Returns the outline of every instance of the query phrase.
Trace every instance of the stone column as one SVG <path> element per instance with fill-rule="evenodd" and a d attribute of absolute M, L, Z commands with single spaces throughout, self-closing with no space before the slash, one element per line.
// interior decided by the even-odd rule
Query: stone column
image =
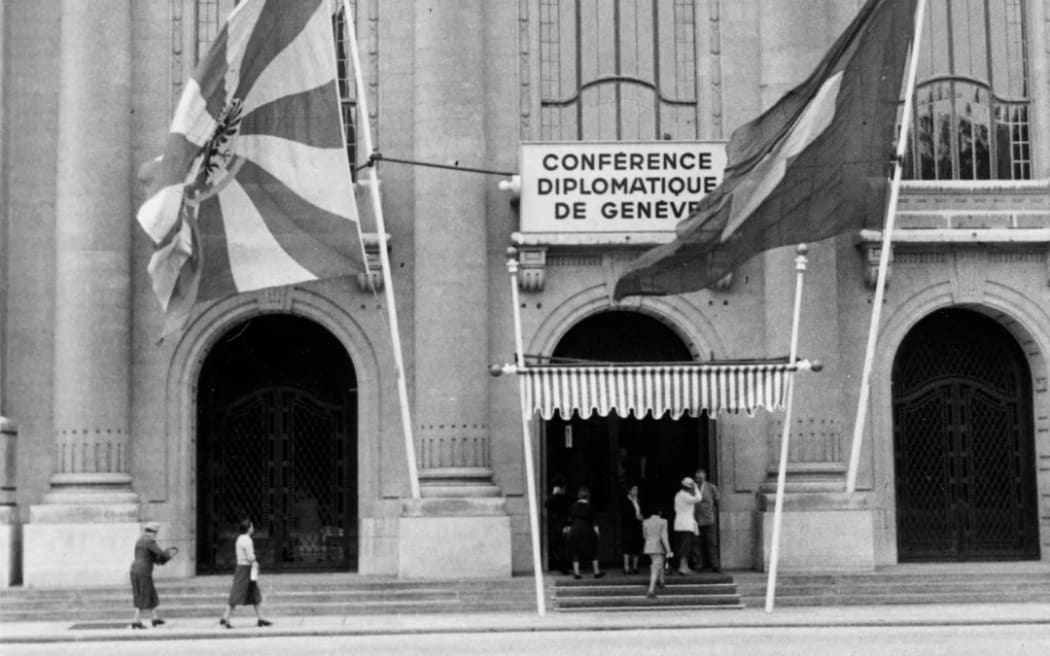
<path fill-rule="evenodd" d="M 835 239 L 809 245 L 809 261 L 804 280 L 799 338 L 799 356 L 819 360 L 826 366 L 821 373 L 801 373 L 796 376 L 793 414 L 791 425 L 779 569 L 785 571 L 809 567 L 818 562 L 825 569 L 871 569 L 874 565 L 871 514 L 854 512 L 856 504 L 843 496 L 845 468 L 841 445 L 844 424 L 842 385 L 848 383 L 841 372 L 839 335 L 838 262 Z M 832 3 L 803 0 L 762 0 L 760 13 L 762 101 L 765 110 L 810 74 L 851 16 L 839 25 L 830 22 Z M 764 253 L 766 349 L 771 357 L 788 354 L 795 289 L 794 244 Z M 764 569 L 769 553 L 783 422 L 782 413 L 768 422 L 767 477 L 760 486 L 758 495 L 763 561 L 755 564 Z"/>
<path fill-rule="evenodd" d="M 510 573 L 510 528 L 501 491 L 492 481 L 489 456 L 487 298 L 486 181 L 475 174 L 419 167 L 415 169 L 414 237 L 415 251 L 414 319 L 415 425 L 423 501 L 406 504 L 402 527 L 400 572 L 409 576 L 480 576 Z M 485 3 L 481 0 L 463 0 L 455 2 L 415 2 L 415 160 L 453 165 L 476 165 L 485 151 L 485 60 L 484 25 Z M 478 545 L 463 545 L 463 536 L 478 536 Z"/>
<path fill-rule="evenodd" d="M 126 580 L 127 548 L 138 536 L 138 498 L 132 491 L 128 463 L 130 332 L 130 250 L 133 221 L 130 149 L 131 93 L 131 4 L 128 0 L 64 1 L 61 19 L 58 144 L 55 234 L 56 261 L 53 417 L 56 467 L 42 504 L 31 507 L 29 524 L 25 528 L 25 584 L 117 583 Z"/>

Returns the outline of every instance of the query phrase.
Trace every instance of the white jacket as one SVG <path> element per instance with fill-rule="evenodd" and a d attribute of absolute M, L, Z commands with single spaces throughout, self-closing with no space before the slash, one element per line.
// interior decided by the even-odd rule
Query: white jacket
<path fill-rule="evenodd" d="M 694 494 L 682 489 L 675 495 L 674 502 L 674 509 L 675 513 L 674 524 L 674 531 L 698 533 L 698 526 L 694 514 L 694 506 L 702 500 L 699 490 Z"/>

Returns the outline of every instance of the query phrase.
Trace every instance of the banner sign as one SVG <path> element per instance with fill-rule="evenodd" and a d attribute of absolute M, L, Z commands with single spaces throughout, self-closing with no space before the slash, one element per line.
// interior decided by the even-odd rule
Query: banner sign
<path fill-rule="evenodd" d="M 661 142 L 547 143 L 524 143 L 521 148 L 521 232 L 673 232 L 678 221 L 688 216 L 697 209 L 700 199 L 721 183 L 726 163 L 725 144 L 721 142 Z"/>

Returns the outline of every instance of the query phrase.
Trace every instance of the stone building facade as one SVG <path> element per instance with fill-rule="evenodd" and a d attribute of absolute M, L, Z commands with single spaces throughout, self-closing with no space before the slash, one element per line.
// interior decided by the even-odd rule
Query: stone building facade
<path fill-rule="evenodd" d="M 162 318 L 145 269 L 152 247 L 133 219 L 144 194 L 137 168 L 159 154 L 183 83 L 233 4 L 231 0 L 17 0 L 0 4 L 0 413 L 4 418 L 0 492 L 4 582 L 35 586 L 123 581 L 140 520 L 161 521 L 163 541 L 182 550 L 162 574 L 179 578 L 226 569 L 233 521 L 252 516 L 264 565 L 276 571 L 331 570 L 412 577 L 506 575 L 531 569 L 518 391 L 513 378 L 490 378 L 489 364 L 512 361 L 514 345 L 506 248 L 518 250 L 524 351 L 535 356 L 623 360 L 722 360 L 786 355 L 794 284 L 791 247 L 758 255 L 712 289 L 674 297 L 611 300 L 614 281 L 635 256 L 670 235 L 635 223 L 602 234 L 530 231 L 528 206 L 497 184 L 519 171 L 522 142 L 722 142 L 807 75 L 862 4 L 859 0 L 362 0 L 351 3 L 360 40 L 379 170 L 423 495 L 411 499 L 386 311 L 375 274 L 248 293 L 198 307 L 185 331 L 158 344 Z M 797 379 L 781 569 L 865 570 L 908 561 L 1050 560 L 1050 0 L 931 0 L 917 90 L 916 133 L 901 197 L 856 494 L 843 492 L 879 246 L 877 233 L 850 234 L 810 245 L 799 351 L 826 368 Z M 781 414 L 760 411 L 753 417 L 555 419 L 532 423 L 538 486 L 547 491 L 557 475 L 591 488 L 603 527 L 602 558 L 615 563 L 618 490 L 635 480 L 647 496 L 667 499 L 677 480 L 703 466 L 721 489 L 720 532 L 725 567 L 762 570 L 766 563 Z M 500 175 L 398 164 L 392 158 L 487 170 Z M 351 89 L 346 102 L 352 127 L 361 125 Z M 359 166 L 369 159 L 359 142 L 350 152 Z M 365 233 L 376 231 L 364 208 Z"/>

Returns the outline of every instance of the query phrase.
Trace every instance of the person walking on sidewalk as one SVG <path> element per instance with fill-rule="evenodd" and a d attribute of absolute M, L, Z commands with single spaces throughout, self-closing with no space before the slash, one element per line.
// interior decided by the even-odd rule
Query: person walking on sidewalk
<path fill-rule="evenodd" d="M 162 565 L 170 560 L 179 550 L 175 547 L 161 550 L 155 539 L 161 526 L 156 522 L 147 522 L 143 527 L 142 535 L 137 540 L 134 547 L 134 559 L 130 568 L 130 579 L 135 610 L 133 621 L 130 625 L 132 629 L 146 629 L 141 620 L 142 611 L 149 610 L 151 614 L 151 624 L 156 627 L 166 623 L 158 615 L 159 598 L 153 580 L 153 571 L 155 563 Z"/>
<path fill-rule="evenodd" d="M 262 595 L 257 583 L 258 575 L 258 562 L 254 553 L 254 546 L 251 536 L 255 530 L 250 520 L 246 519 L 240 522 L 239 529 L 240 534 L 235 542 L 236 567 L 227 607 L 220 621 L 220 625 L 228 629 L 233 628 L 229 620 L 236 605 L 253 605 L 257 619 L 257 626 L 262 627 L 271 626 L 272 622 L 263 618 L 261 612 Z"/>
<path fill-rule="evenodd" d="M 694 513 L 694 506 L 700 502 L 702 498 L 692 478 L 686 477 L 681 480 L 681 488 L 674 498 L 674 530 L 677 542 L 678 560 L 678 570 L 681 575 L 692 574 L 688 562 L 694 537 L 697 533 L 697 525 Z"/>
<path fill-rule="evenodd" d="M 696 483 L 701 496 L 701 501 L 696 504 L 694 514 L 698 528 L 698 534 L 694 542 L 693 554 L 694 564 L 700 571 L 709 570 L 716 573 L 721 572 L 719 551 L 717 518 L 719 495 L 718 488 L 707 480 L 707 472 L 703 468 L 696 471 Z"/>
<path fill-rule="evenodd" d="M 655 588 L 664 588 L 664 567 L 665 559 L 673 556 L 668 537 L 668 521 L 662 517 L 658 502 L 649 502 L 648 516 L 642 523 L 642 532 L 644 540 L 643 552 L 650 557 L 650 577 L 647 598 L 656 598 Z"/>

